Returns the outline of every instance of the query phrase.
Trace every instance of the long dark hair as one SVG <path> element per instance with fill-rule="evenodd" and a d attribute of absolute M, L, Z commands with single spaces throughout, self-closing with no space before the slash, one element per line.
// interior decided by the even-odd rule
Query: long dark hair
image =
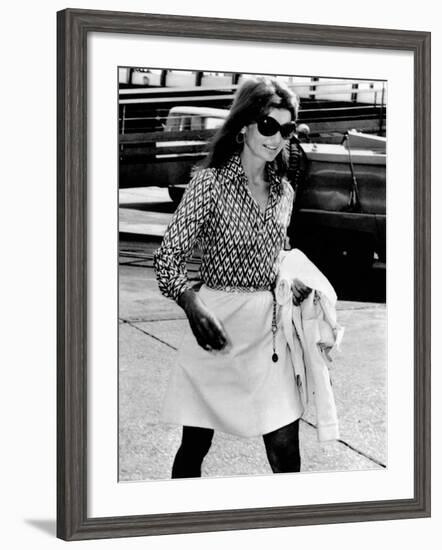
<path fill-rule="evenodd" d="M 246 79 L 237 90 L 229 113 L 224 123 L 214 136 L 208 148 L 208 154 L 202 163 L 201 167 L 206 168 L 213 167 L 218 168 L 226 164 L 233 154 L 242 152 L 243 143 L 239 143 L 238 137 L 242 128 L 254 122 L 261 116 L 268 114 L 273 108 L 286 109 L 290 112 L 292 121 L 296 121 L 298 110 L 298 101 L 296 95 L 284 84 L 274 79 L 265 77 Z M 277 173 L 281 176 L 285 175 L 288 165 L 287 151 L 285 146 L 275 159 L 274 164 Z"/>

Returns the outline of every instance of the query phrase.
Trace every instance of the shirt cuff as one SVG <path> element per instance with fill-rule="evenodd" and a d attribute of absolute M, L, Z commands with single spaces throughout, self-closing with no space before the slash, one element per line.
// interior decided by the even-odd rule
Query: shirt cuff
<path fill-rule="evenodd" d="M 183 293 L 187 290 L 191 288 L 191 286 L 187 280 L 173 288 L 172 297 L 178 304 L 179 299 Z"/>

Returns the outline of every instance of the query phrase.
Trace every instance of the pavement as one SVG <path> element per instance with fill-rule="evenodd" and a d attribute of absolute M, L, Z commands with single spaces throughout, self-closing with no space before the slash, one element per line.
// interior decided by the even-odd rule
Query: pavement
<path fill-rule="evenodd" d="M 169 375 L 175 365 L 176 355 L 187 321 L 183 312 L 173 301 L 163 297 L 158 290 L 153 270 L 149 262 L 128 263 L 120 259 L 119 278 L 119 480 L 126 481 L 168 479 L 175 454 L 180 442 L 181 427 L 159 422 L 159 414 Z M 300 427 L 302 471 L 344 471 L 378 469 L 387 467 L 386 424 L 387 401 L 386 322 L 386 308 L 385 303 L 338 301 L 338 319 L 346 330 L 340 353 L 334 353 L 330 369 L 340 424 L 340 440 L 324 443 L 318 443 L 314 411 L 310 407 L 304 415 Z M 216 433 L 210 451 L 203 464 L 203 476 L 267 475 L 271 473 L 265 454 L 262 438 L 241 438 L 222 433 Z M 133 239 L 147 237 L 146 225 L 152 225 L 152 219 L 140 214 L 144 210 L 134 208 L 133 197 L 126 192 L 120 201 L 120 230 L 129 240 L 134 227 Z M 156 228 L 161 235 L 162 220 L 158 219 Z"/>

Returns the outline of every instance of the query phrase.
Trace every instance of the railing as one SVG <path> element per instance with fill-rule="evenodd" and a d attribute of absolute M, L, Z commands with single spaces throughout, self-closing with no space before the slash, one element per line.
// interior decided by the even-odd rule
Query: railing
<path fill-rule="evenodd" d="M 300 96 L 301 102 L 299 121 L 310 124 L 312 133 L 323 132 L 343 132 L 354 127 L 362 131 L 383 134 L 385 130 L 387 94 L 386 82 L 380 81 L 342 80 L 320 80 L 311 78 L 297 81 L 290 86 Z M 213 87 L 203 87 L 122 89 L 119 93 L 119 129 L 120 133 L 161 131 L 164 127 L 170 108 L 179 105 L 193 105 L 229 108 L 238 85 Z M 351 124 L 346 126 L 346 120 Z"/>
<path fill-rule="evenodd" d="M 126 95 L 136 94 L 143 91 L 168 90 L 172 92 L 178 88 L 180 92 L 198 89 L 206 89 L 229 90 L 233 93 L 241 81 L 251 76 L 259 76 L 236 73 L 217 73 L 201 71 L 188 71 L 164 69 L 134 68 L 120 68 L 120 76 L 119 81 L 121 86 L 132 86 L 136 88 L 120 90 Z M 285 82 L 301 97 L 316 96 L 315 92 L 325 86 L 329 88 L 336 87 L 347 87 L 349 94 L 355 93 L 360 98 L 355 100 L 363 102 L 363 91 L 369 91 L 375 88 L 382 93 L 382 88 L 386 86 L 385 81 L 373 81 L 353 79 L 336 79 L 317 77 L 300 77 L 296 76 L 286 77 L 275 75 L 269 75 Z M 372 103 L 371 96 L 367 102 Z"/>
<path fill-rule="evenodd" d="M 297 80 L 287 86 L 301 98 L 320 99 L 332 99 L 365 103 L 378 103 L 383 95 L 385 104 L 387 87 L 385 81 L 350 80 L 342 79 L 338 80 L 320 79 L 312 76 L 310 79 L 301 80 Z M 176 94 L 180 95 L 196 92 L 202 93 L 217 92 L 229 93 L 232 98 L 239 84 L 233 84 L 231 85 L 208 86 L 156 87 L 140 87 L 124 89 L 120 89 L 119 93 L 120 99 L 120 103 L 130 103 L 130 96 L 140 95 L 145 96 L 146 102 L 150 101 L 148 97 L 160 94 L 164 96 Z"/>

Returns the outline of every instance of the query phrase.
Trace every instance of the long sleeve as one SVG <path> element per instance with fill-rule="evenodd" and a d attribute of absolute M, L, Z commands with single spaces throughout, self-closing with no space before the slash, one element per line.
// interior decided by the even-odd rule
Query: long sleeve
<path fill-rule="evenodd" d="M 190 181 L 182 200 L 175 213 L 166 231 L 161 245 L 154 255 L 154 266 L 160 291 L 167 297 L 177 300 L 181 293 L 189 287 L 186 266 L 186 261 L 191 255 L 195 246 L 203 235 L 205 222 L 210 214 L 212 206 L 213 185 L 215 177 L 212 169 L 205 169 L 197 172 Z"/>

